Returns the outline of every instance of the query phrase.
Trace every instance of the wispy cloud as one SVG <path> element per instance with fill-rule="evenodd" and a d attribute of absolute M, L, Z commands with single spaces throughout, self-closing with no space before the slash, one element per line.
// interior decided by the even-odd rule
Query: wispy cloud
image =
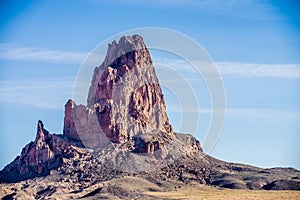
<path fill-rule="evenodd" d="M 85 52 L 64 51 L 56 50 L 52 50 L 40 48 L 20 47 L 16 45 L 4 43 L 0 44 L 0 59 L 12 60 L 31 61 L 45 61 L 49 62 L 62 63 L 79 64 L 90 54 Z"/>
<path fill-rule="evenodd" d="M 300 64 L 268 64 L 250 63 L 228 62 L 217 62 L 215 63 L 222 75 L 224 75 L 250 77 L 264 77 L 285 78 L 300 78 Z"/>
<path fill-rule="evenodd" d="M 73 81 L 71 78 L 57 79 L 55 78 L 51 80 L 37 80 L 33 81 L 29 80 L 25 81 L 0 81 L 0 100 L 6 104 L 8 103 L 12 103 L 25 105 L 42 108 L 53 109 L 63 109 L 63 105 L 72 94 Z"/>
<path fill-rule="evenodd" d="M 243 77 L 256 78 L 260 77 L 279 78 L 300 78 L 300 64 L 294 63 L 296 64 L 272 64 L 250 63 L 235 62 L 225 61 L 220 62 L 216 62 L 214 63 L 216 67 L 224 79 L 225 78 L 234 78 Z M 196 71 L 193 66 L 183 60 L 173 59 L 159 58 L 155 58 L 155 64 L 161 67 L 165 66 L 171 68 L 191 80 L 195 78 Z M 210 68 L 200 67 L 205 70 L 209 70 Z M 200 61 L 195 63 L 201 63 Z"/>
<path fill-rule="evenodd" d="M 293 64 L 271 64 L 249 63 L 238 62 L 224 61 L 219 62 L 214 63 L 219 71 L 225 78 L 232 77 L 262 77 L 285 78 L 300 78 L 300 64 L 297 63 Z M 63 51 L 57 50 L 53 50 L 40 48 L 22 47 L 18 47 L 17 45 L 1 43 L 0 46 L 0 59 L 11 60 L 31 61 L 38 62 L 70 63 L 73 64 L 80 64 L 91 54 L 88 52 Z M 167 66 L 181 73 L 195 73 L 195 71 L 191 65 L 183 60 L 174 59 L 168 58 L 154 58 L 155 63 L 158 67 L 161 66 Z M 90 56 L 90 60 L 95 63 L 99 63 L 101 62 L 93 58 L 93 56 Z M 201 69 L 210 70 L 209 67 Z M 201 63 L 200 61 L 195 63 Z M 102 56 L 97 56 L 98 58 Z"/>
<path fill-rule="evenodd" d="M 223 109 L 218 108 L 213 111 L 209 105 L 202 105 L 197 108 L 187 105 L 183 106 L 186 108 L 183 110 L 181 109 L 182 105 L 180 106 L 177 104 L 172 103 L 167 105 L 167 109 L 169 113 L 169 114 L 173 114 L 192 113 L 203 115 L 209 114 L 211 116 L 212 112 L 219 113 L 223 113 L 225 112 L 227 116 L 236 117 L 252 117 L 263 116 L 276 117 L 276 118 L 284 116 L 287 117 L 295 117 L 300 118 L 300 107 L 296 105 L 271 105 L 273 106 L 267 105 L 257 104 L 249 105 L 245 104 L 237 105 L 230 105 L 226 106 L 225 110 Z"/>

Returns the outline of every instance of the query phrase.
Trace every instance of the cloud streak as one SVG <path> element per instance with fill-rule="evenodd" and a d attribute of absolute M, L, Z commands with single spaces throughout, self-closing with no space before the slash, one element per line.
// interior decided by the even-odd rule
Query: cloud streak
<path fill-rule="evenodd" d="M 10 60 L 31 61 L 38 61 L 59 63 L 76 64 L 80 64 L 89 54 L 90 53 L 82 52 L 62 51 L 56 50 L 52 50 L 39 48 L 21 47 L 11 44 L 7 44 L 3 43 L 1 44 L 0 45 L 0 59 Z"/>
<path fill-rule="evenodd" d="M 70 78 L 65 78 L 64 80 L 56 79 L 45 81 L 46 80 L 24 81 L 0 81 L 0 100 L 6 104 L 9 103 L 19 104 L 37 107 L 41 108 L 54 109 L 63 109 L 63 106 L 69 97 L 70 98 L 72 96 L 72 92 L 73 82 Z"/>
<path fill-rule="evenodd" d="M 242 77 L 257 78 L 263 78 L 261 77 L 270 78 L 300 78 L 300 64 L 294 63 L 296 64 L 270 64 L 252 63 L 248 63 L 225 61 L 217 62 L 214 63 L 223 78 L 238 78 Z M 166 66 L 171 68 L 175 70 L 180 74 L 185 75 L 187 79 L 191 80 L 195 79 L 196 75 L 195 76 L 196 70 L 190 64 L 183 60 L 163 58 L 156 58 L 154 63 L 158 66 Z M 204 72 L 209 72 L 209 68 L 202 67 L 202 69 L 207 70 Z M 201 63 L 200 61 L 196 63 Z"/>
<path fill-rule="evenodd" d="M 299 106 L 291 105 L 279 105 L 267 106 L 259 104 L 254 105 L 250 105 L 252 106 L 245 104 L 239 106 L 233 105 L 228 105 L 225 110 L 227 116 L 236 117 L 250 117 L 265 116 L 279 118 L 284 116 L 287 117 L 300 119 L 300 108 Z M 181 110 L 179 105 L 170 103 L 172 104 L 167 104 L 167 109 L 170 114 L 171 114 L 194 113 L 202 115 L 211 115 L 212 113 L 211 107 L 208 105 L 201 105 L 198 109 L 194 107 L 190 106 L 187 105 L 185 110 Z M 213 112 L 219 113 L 224 112 L 224 110 L 217 109 Z"/>
<path fill-rule="evenodd" d="M 300 64 L 268 64 L 250 63 L 228 62 L 216 62 L 215 64 L 222 75 L 249 77 L 262 77 L 283 78 L 300 78 Z"/>
<path fill-rule="evenodd" d="M 300 64 L 271 64 L 249 63 L 226 61 L 222 61 L 220 62 L 216 62 L 214 63 L 222 76 L 225 78 L 250 77 L 259 77 L 282 78 L 300 78 Z M 63 51 L 38 48 L 24 47 L 19 47 L 15 45 L 2 43 L 0 46 L 0 59 L 7 60 L 31 61 L 36 62 L 51 62 L 56 63 L 77 64 L 81 64 L 89 54 L 88 52 Z M 192 66 L 183 60 L 174 59 L 166 58 L 154 58 L 155 64 L 167 66 L 181 73 L 186 74 L 191 73 L 195 74 L 195 71 Z"/>

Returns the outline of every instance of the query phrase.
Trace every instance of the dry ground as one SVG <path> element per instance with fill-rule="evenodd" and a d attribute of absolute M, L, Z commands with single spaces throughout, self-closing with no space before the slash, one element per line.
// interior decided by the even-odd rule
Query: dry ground
<path fill-rule="evenodd" d="M 176 181 L 172 182 L 160 181 L 153 179 L 147 179 L 139 177 L 125 177 L 99 183 L 76 192 L 76 185 L 71 185 L 67 182 L 58 184 L 53 182 L 41 181 L 35 182 L 34 180 L 28 187 L 25 181 L 21 183 L 0 185 L 0 199 L 12 193 L 14 199 L 55 199 L 59 200 L 74 199 L 146 199 L 173 199 L 179 200 L 183 199 L 228 200 L 274 200 L 300 200 L 300 191 L 293 191 L 283 190 L 279 191 L 253 190 L 239 190 L 225 189 L 199 184 L 195 182 L 187 185 Z M 38 192 L 45 188 L 55 188 L 52 193 L 52 189 L 46 190 L 41 196 L 37 196 Z"/>
<path fill-rule="evenodd" d="M 147 192 L 145 194 L 164 199 L 193 199 L 198 200 L 196 199 L 203 200 L 241 200 L 239 199 L 248 200 L 300 200 L 300 191 L 275 191 L 255 190 L 257 191 L 251 190 L 234 190 L 226 189 L 222 190 L 213 188 L 205 190 L 198 190 L 194 188 L 191 189 L 187 188 L 183 188 L 176 191 L 168 192 Z"/>

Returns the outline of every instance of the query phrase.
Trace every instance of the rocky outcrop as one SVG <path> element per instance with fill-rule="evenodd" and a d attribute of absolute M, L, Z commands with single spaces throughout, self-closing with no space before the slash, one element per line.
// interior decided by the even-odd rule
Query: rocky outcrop
<path fill-rule="evenodd" d="M 78 141 L 87 147 L 92 148 L 96 148 L 104 146 L 110 141 L 103 132 L 101 128 L 99 123 L 98 116 L 102 115 L 102 119 L 109 117 L 101 114 L 105 108 L 105 106 L 99 104 L 95 104 L 94 107 L 88 107 L 81 105 L 76 105 L 74 101 L 68 100 L 65 106 L 64 128 L 63 132 L 65 136 L 75 141 Z M 111 135 L 115 131 L 112 127 L 111 131 Z"/>
<path fill-rule="evenodd" d="M 270 190 L 296 190 L 300 191 L 300 181 L 298 180 L 278 180 L 274 181 L 269 184 L 264 186 L 263 189 Z"/>
<path fill-rule="evenodd" d="M 118 198 L 145 198 L 144 194 L 135 183 L 131 191 L 117 187 L 113 182 L 113 187 L 109 186 L 113 181 L 117 182 L 123 178 L 127 184 L 140 180 L 139 184 L 143 185 L 147 181 L 153 182 L 156 187 L 168 189 L 195 183 L 213 185 L 217 187 L 237 189 L 300 190 L 300 171 L 290 168 L 280 168 L 264 169 L 246 165 L 224 162 L 203 153 L 200 142 L 190 134 L 174 133 L 168 119 L 164 97 L 153 67 L 149 51 L 140 36 L 136 35 L 131 37 L 122 37 L 118 43 L 114 41 L 109 46 L 105 60 L 100 66 L 95 68 L 87 100 L 87 105 L 78 105 L 72 100 L 68 100 L 65 106 L 64 128 L 63 135 L 52 134 L 47 131 L 41 121 L 38 122 L 35 140 L 26 145 L 19 156 L 0 172 L 0 183 L 17 182 L 21 180 L 31 179 L 17 183 L 0 185 L 0 197 L 7 199 L 23 199 L 27 197 L 36 199 L 53 198 L 79 199 L 105 193 L 117 194 Z M 148 184 L 145 188 L 151 189 Z M 62 193 L 67 196 L 61 197 Z"/>
<path fill-rule="evenodd" d="M 68 142 L 56 135 L 50 134 L 44 127 L 42 121 L 38 121 L 37 127 L 37 131 L 35 140 L 26 145 L 22 150 L 20 156 L 16 157 L 14 161 L 5 167 L 0 173 L 0 182 L 13 182 L 39 176 L 47 175 L 51 170 L 56 168 L 63 164 L 63 157 L 69 158 L 74 157 L 78 152 L 72 147 L 71 143 Z"/>
<path fill-rule="evenodd" d="M 173 129 L 169 121 L 166 111 L 166 107 L 164 99 L 152 62 L 149 51 L 145 45 L 143 39 L 138 35 L 121 37 L 118 43 L 114 41 L 108 46 L 107 54 L 105 60 L 100 66 L 95 68 L 87 100 L 87 106 L 77 105 L 71 100 L 68 101 L 65 107 L 64 134 L 70 138 L 80 141 L 87 147 L 92 148 L 96 148 L 110 142 L 122 144 L 126 142 L 133 141 L 133 137 L 137 135 L 148 135 L 156 132 L 152 130 L 158 130 L 166 134 L 171 137 L 173 136 Z M 164 141 L 156 141 L 161 144 Z"/>

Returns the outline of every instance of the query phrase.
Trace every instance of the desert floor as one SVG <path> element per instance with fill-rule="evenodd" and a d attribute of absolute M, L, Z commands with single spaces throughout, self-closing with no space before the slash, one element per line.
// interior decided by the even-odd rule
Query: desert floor
<path fill-rule="evenodd" d="M 185 184 L 176 181 L 170 182 L 158 181 L 154 179 L 147 179 L 139 177 L 128 177 L 123 177 L 91 185 L 82 190 L 83 189 L 76 188 L 76 184 L 70 184 L 70 182 L 53 182 L 44 180 L 43 178 L 29 181 L 30 182 L 25 181 L 13 184 L 0 184 L 0 198 L 13 194 L 14 199 L 54 199 L 58 200 L 75 199 L 87 199 L 91 200 L 98 199 L 152 199 L 172 199 L 177 200 L 184 199 L 223 200 L 300 200 L 300 191 L 276 190 L 269 191 L 265 190 L 240 190 L 226 189 L 195 183 Z"/>
<path fill-rule="evenodd" d="M 300 191 L 277 191 L 255 190 L 241 190 L 219 189 L 213 188 L 206 186 L 199 188 L 179 188 L 175 191 L 167 192 L 146 192 L 147 195 L 149 195 L 164 199 L 183 199 L 216 200 L 238 200 L 242 199 L 251 200 L 275 200 L 273 199 L 280 200 L 300 200 Z"/>

